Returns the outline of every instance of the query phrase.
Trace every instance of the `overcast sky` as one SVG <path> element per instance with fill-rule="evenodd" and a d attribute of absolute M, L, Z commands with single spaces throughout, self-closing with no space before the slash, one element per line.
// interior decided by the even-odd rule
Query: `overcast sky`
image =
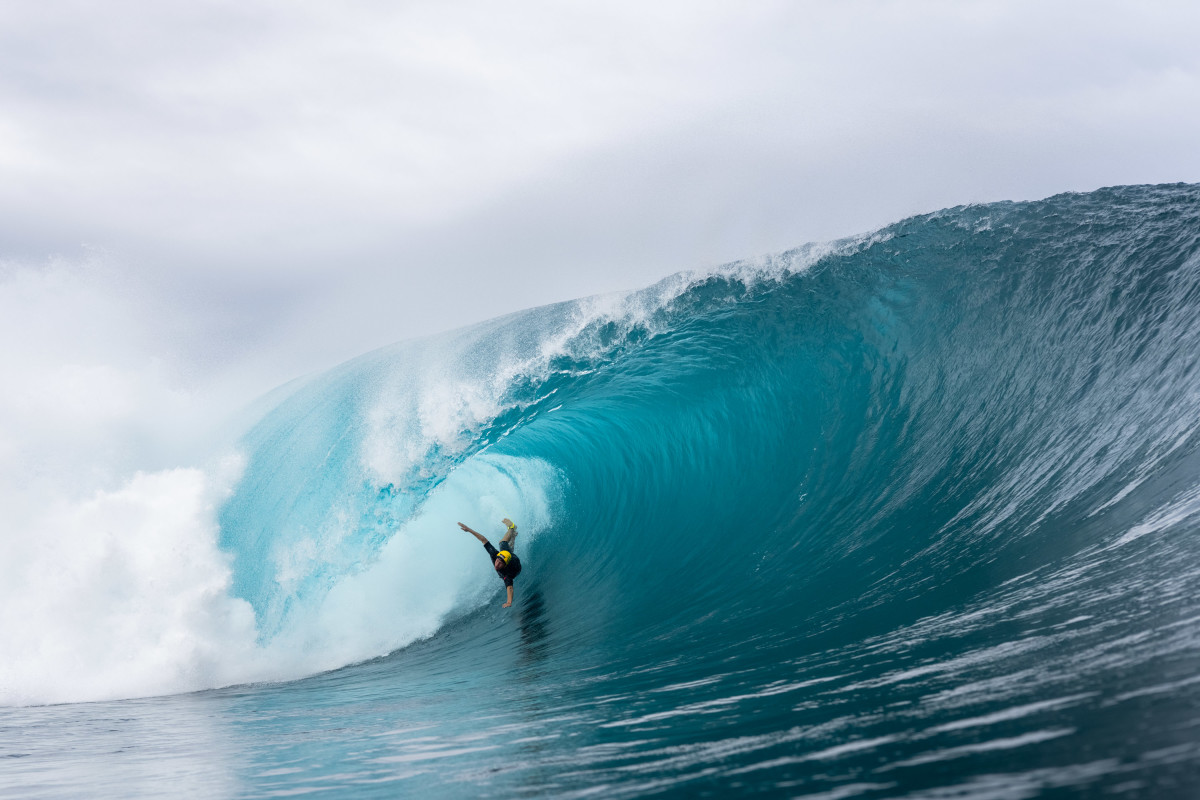
<path fill-rule="evenodd" d="M 865 231 L 914 213 L 970 202 L 1031 198 L 1122 183 L 1200 181 L 1200 2 L 1007 1 L 667 2 L 456 2 L 244 0 L 3 0 L 0 11 L 0 282 L 51 270 L 150 321 L 114 339 L 159 338 L 157 355 L 204 374 L 251 364 L 268 384 L 394 341 L 557 300 L 649 284 L 666 274 Z M 32 302 L 8 301 L 68 329 L 81 318 L 49 289 Z"/>

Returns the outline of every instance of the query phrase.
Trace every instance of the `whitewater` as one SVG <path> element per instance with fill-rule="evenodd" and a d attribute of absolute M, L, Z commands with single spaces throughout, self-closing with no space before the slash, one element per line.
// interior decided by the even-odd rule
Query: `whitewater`
<path fill-rule="evenodd" d="M 1200 185 L 1119 187 L 1037 201 L 965 206 L 911 218 L 866 235 L 676 276 L 641 290 L 530 309 L 445 334 L 389 345 L 262 397 L 199 464 L 139 471 L 81 498 L 53 497 L 10 510 L 0 545 L 8 579 L 0 592 L 0 797 L 278 796 L 613 797 L 1195 797 L 1200 783 Z M 523 569 L 511 609 L 481 547 L 454 524 L 460 520 L 499 541 L 503 516 L 517 520 Z"/>

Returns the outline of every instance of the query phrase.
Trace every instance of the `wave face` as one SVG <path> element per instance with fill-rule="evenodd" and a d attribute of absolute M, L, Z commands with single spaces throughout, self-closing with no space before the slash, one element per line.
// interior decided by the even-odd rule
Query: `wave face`
<path fill-rule="evenodd" d="M 454 333 L 381 349 L 289 390 L 245 437 L 246 471 L 220 514 L 221 547 L 233 556 L 233 593 L 254 607 L 259 653 L 283 677 L 356 665 L 290 684 L 213 691 L 189 702 L 224 704 L 232 737 L 255 755 L 231 769 L 246 794 L 338 788 L 390 797 L 400 783 L 416 796 L 724 796 L 748 794 L 837 797 L 1191 796 L 1200 786 L 1200 672 L 1200 186 L 1116 188 L 1034 202 L 962 207 L 906 220 L 870 236 L 671 279 L 641 292 L 529 310 Z M 524 568 L 511 611 L 479 545 L 454 525 L 461 519 L 497 541 L 503 515 L 517 519 Z"/>
<path fill-rule="evenodd" d="M 1112 189 L 1033 202 L 964 207 L 906 220 L 869 237 L 669 280 L 642 293 L 531 310 L 446 336 L 387 348 L 347 364 L 297 390 L 248 435 L 248 472 L 221 516 L 223 546 L 235 555 L 235 590 L 254 605 L 263 646 L 287 639 L 324 652 L 331 667 L 425 639 L 384 662 L 400 682 L 410 670 L 436 695 L 440 681 L 497 670 L 523 699 L 592 716 L 584 740 L 539 751 L 535 765 L 578 751 L 574 778 L 542 789 L 608 785 L 607 793 L 829 790 L 851 783 L 864 797 L 953 785 L 980 792 L 1001 773 L 1019 797 L 1058 787 L 1159 786 L 1198 774 L 1194 737 L 1182 731 L 1196 723 L 1200 505 L 1200 190 L 1195 185 Z M 501 587 L 458 518 L 499 538 L 502 515 L 518 519 L 525 565 L 513 614 L 497 609 Z M 467 728 L 474 712 L 461 707 L 440 724 Z M 536 766 L 525 763 L 510 780 L 530 781 Z"/>

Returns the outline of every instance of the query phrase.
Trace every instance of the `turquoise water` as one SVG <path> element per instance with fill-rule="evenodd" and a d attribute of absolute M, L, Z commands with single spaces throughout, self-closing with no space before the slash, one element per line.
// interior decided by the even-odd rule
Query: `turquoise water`
<path fill-rule="evenodd" d="M 1195 797 L 1200 783 L 1200 186 L 1116 188 L 1034 202 L 962 207 L 906 220 L 870 236 L 671 279 L 638 293 L 528 310 L 458 332 L 376 351 L 286 391 L 243 438 L 244 471 L 218 512 L 220 547 L 231 556 L 231 593 L 252 607 L 256 640 L 244 674 L 261 681 L 157 698 L 0 709 L 0 795 L 28 797 L 129 796 L 574 797 Z M 453 524 L 460 519 L 498 541 L 506 514 L 522 525 L 516 545 L 525 565 L 511 610 L 478 544 Z"/>

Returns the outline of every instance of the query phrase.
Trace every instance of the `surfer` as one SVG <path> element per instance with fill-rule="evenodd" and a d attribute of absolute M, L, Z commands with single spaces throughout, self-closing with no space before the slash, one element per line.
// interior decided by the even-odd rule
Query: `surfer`
<path fill-rule="evenodd" d="M 507 532 L 500 542 L 501 549 L 497 550 L 485 537 L 462 522 L 457 523 L 461 529 L 471 534 L 482 543 L 485 549 L 493 561 L 493 566 L 505 585 L 507 592 L 507 600 L 503 605 L 504 609 L 510 607 L 513 601 L 513 580 L 520 572 L 522 567 L 520 560 L 513 551 L 517 528 L 514 522 L 505 517 L 502 521 L 507 528 Z"/>

